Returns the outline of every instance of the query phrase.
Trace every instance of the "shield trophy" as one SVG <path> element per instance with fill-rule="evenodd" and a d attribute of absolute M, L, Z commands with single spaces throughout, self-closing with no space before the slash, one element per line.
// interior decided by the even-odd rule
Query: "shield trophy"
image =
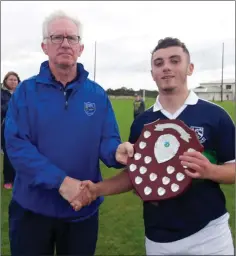
<path fill-rule="evenodd" d="M 181 165 L 181 161 L 178 157 L 187 151 L 196 151 L 203 152 L 204 148 L 200 143 L 194 130 L 190 129 L 185 123 L 180 120 L 158 120 L 145 125 L 138 140 L 134 145 L 134 156 L 128 160 L 128 165 L 127 165 L 129 176 L 136 192 L 143 201 L 158 201 L 173 198 L 179 196 L 187 190 L 191 184 L 192 179 L 186 175 L 184 170 L 186 167 Z"/>

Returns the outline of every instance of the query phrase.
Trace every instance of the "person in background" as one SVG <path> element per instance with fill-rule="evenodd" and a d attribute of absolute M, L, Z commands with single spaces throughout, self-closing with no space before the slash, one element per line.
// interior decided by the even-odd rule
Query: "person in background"
<path fill-rule="evenodd" d="M 9 206 L 9 232 L 11 256 L 27 256 L 56 255 L 72 256 L 94 255 L 98 236 L 99 208 L 104 199 L 100 196 L 90 204 L 92 197 L 87 200 L 88 206 L 77 212 L 69 205 L 78 197 L 84 197 L 88 191 L 81 191 L 81 181 L 89 179 L 96 183 L 102 180 L 99 163 L 100 159 L 107 167 L 121 168 L 127 163 L 128 155 L 133 155 L 133 146 L 128 142 L 121 143 L 117 122 L 108 96 L 102 87 L 88 78 L 88 74 L 82 63 L 76 62 L 83 52 L 84 46 L 82 39 L 82 29 L 80 21 L 75 17 L 69 15 L 62 11 L 52 12 L 45 20 L 42 29 L 42 41 L 41 46 L 48 59 L 41 64 L 39 74 L 23 81 L 17 88 L 10 101 L 5 123 L 6 127 L 5 135 L 7 152 L 16 172 L 16 176 L 13 189 L 12 199 Z"/>
<path fill-rule="evenodd" d="M 136 117 L 145 111 L 145 104 L 143 100 L 139 94 L 135 94 L 134 104 L 133 102 L 134 109 L 133 114 L 135 120 L 136 118 Z"/>
<path fill-rule="evenodd" d="M 12 189 L 13 184 L 15 176 L 15 172 L 13 167 L 8 157 L 5 146 L 5 140 L 4 136 L 5 126 L 5 121 L 6 113 L 8 108 L 8 104 L 14 91 L 15 91 L 16 87 L 20 82 L 20 80 L 19 76 L 16 72 L 10 71 L 5 76 L 3 80 L 3 85 L 1 89 L 1 147 L 3 151 L 4 155 L 3 156 L 3 167 L 4 187 L 6 189 Z"/>

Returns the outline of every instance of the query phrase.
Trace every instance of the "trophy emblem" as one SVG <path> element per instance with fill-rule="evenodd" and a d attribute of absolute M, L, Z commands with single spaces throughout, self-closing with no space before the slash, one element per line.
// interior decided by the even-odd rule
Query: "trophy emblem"
<path fill-rule="evenodd" d="M 173 198 L 180 195 L 186 191 L 191 184 L 192 178 L 186 175 L 184 170 L 186 167 L 181 165 L 181 161 L 178 157 L 187 151 L 197 151 L 202 152 L 204 148 L 200 143 L 194 130 L 190 129 L 186 124 L 180 120 L 158 120 L 145 125 L 138 140 L 134 145 L 134 156 L 128 160 L 128 165 L 127 165 L 129 176 L 137 193 L 143 201 L 158 201 Z"/>

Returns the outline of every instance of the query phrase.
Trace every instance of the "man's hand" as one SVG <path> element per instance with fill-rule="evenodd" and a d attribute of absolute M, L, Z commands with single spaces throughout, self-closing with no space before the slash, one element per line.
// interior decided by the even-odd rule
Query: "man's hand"
<path fill-rule="evenodd" d="M 75 209 L 73 210 L 77 211 L 81 209 L 81 207 L 83 207 L 90 204 L 93 201 L 99 196 L 99 192 L 97 186 L 92 182 L 88 180 L 86 180 L 81 182 L 81 186 L 80 187 L 82 191 L 78 197 L 74 198 L 75 199 L 71 202 L 71 206 Z"/>
<path fill-rule="evenodd" d="M 86 189 L 83 189 L 82 182 L 73 178 L 67 176 L 64 180 L 59 189 L 59 192 L 64 199 L 71 203 L 76 199 L 77 199 L 77 208 L 79 209 L 84 205 L 90 204 L 92 200 L 92 198 Z"/>
<path fill-rule="evenodd" d="M 209 160 L 203 155 L 199 152 L 196 151 L 192 152 L 186 152 L 181 156 L 179 157 L 182 165 L 187 167 L 185 170 L 186 174 L 190 177 L 192 178 L 207 179 L 211 179 L 212 177 L 212 173 L 214 166 L 215 165 L 211 164 Z"/>
<path fill-rule="evenodd" d="M 133 157 L 134 153 L 134 149 L 133 144 L 132 144 L 128 142 L 123 142 L 125 143 L 120 144 L 117 149 L 116 154 L 115 156 L 117 161 L 122 164 L 126 165 L 128 160 L 128 157 Z"/>

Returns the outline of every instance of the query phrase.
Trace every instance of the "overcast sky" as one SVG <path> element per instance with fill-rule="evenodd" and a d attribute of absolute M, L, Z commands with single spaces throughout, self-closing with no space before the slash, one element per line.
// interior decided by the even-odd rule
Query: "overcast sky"
<path fill-rule="evenodd" d="M 201 82 L 221 79 L 221 65 L 222 43 L 225 43 L 224 77 L 235 79 L 235 1 L 223 2 L 185 2 L 179 1 L 171 2 L 147 1 L 95 2 L 89 1 L 69 2 L 57 1 L 53 2 L 1 1 L 1 82 L 5 73 L 11 70 L 16 71 L 22 80 L 38 73 L 41 62 L 48 58 L 43 54 L 40 46 L 42 38 L 42 23 L 45 17 L 53 11 L 61 9 L 76 15 L 81 21 L 83 25 L 83 40 L 85 47 L 82 57 L 78 61 L 83 63 L 85 67 L 89 72 L 89 77 L 93 80 L 94 50 L 94 42 L 97 41 L 97 60 L 96 81 L 106 89 L 124 86 L 135 89 L 145 88 L 155 90 L 156 86 L 150 76 L 150 53 L 160 39 L 168 36 L 177 37 L 186 44 L 190 52 L 192 61 L 195 65 L 195 73 L 189 80 L 190 87 L 194 87 Z"/>

